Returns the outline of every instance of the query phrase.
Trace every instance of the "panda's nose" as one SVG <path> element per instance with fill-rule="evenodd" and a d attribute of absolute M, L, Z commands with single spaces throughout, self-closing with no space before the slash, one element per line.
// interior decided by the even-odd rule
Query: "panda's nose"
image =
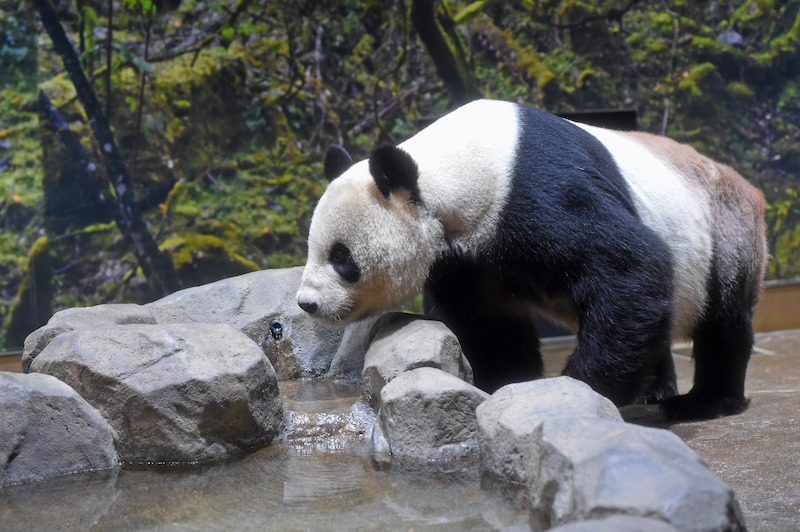
<path fill-rule="evenodd" d="M 298 303 L 301 308 L 305 311 L 310 314 L 314 314 L 318 310 L 318 306 L 316 302 L 299 301 Z"/>

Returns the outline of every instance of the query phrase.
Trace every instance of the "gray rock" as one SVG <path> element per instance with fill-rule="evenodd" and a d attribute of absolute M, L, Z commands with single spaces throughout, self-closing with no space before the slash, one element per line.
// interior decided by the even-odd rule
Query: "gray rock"
<path fill-rule="evenodd" d="M 547 517 L 552 526 L 622 514 L 663 520 L 681 531 L 746 531 L 739 506 L 731 489 L 709 469 L 704 461 L 684 444 L 680 438 L 668 431 L 603 420 L 562 418 L 543 421 L 533 436 L 532 455 L 529 464 L 529 482 L 531 509 Z"/>
<path fill-rule="evenodd" d="M 389 312 L 378 316 L 370 317 L 348 325 L 344 331 L 342 339 L 333 358 L 326 378 L 341 379 L 352 381 L 357 381 L 360 377 L 364 367 L 364 359 L 371 343 L 382 328 L 400 322 L 404 324 L 416 318 L 416 316 L 400 312 Z"/>
<path fill-rule="evenodd" d="M 675 528 L 665 522 L 651 519 L 621 515 L 616 515 L 600 520 L 593 520 L 580 522 L 558 527 L 550 530 L 550 532 L 678 532 Z"/>
<path fill-rule="evenodd" d="M 32 361 L 55 337 L 63 333 L 82 328 L 96 328 L 116 325 L 139 324 L 156 324 L 156 319 L 147 308 L 133 304 L 107 304 L 91 307 L 80 307 L 63 310 L 54 314 L 50 319 L 47 324 L 31 333 L 25 340 L 22 361 L 23 371 L 28 372 Z"/>
<path fill-rule="evenodd" d="M 365 356 L 363 370 L 361 376 L 361 393 L 365 403 L 377 410 L 379 403 L 381 390 L 386 384 L 404 372 L 423 367 L 438 368 L 467 382 L 472 383 L 472 370 L 455 335 L 441 322 L 407 314 L 407 320 L 396 320 L 389 323 L 377 333 Z"/>
<path fill-rule="evenodd" d="M 169 325 L 132 325 L 101 329 L 80 329 L 59 335 L 32 361 L 31 370 L 52 375 L 72 386 L 107 419 L 115 431 L 116 446 L 121 460 L 135 462 L 183 462 L 210 459 L 269 442 L 276 436 L 283 422 L 283 408 L 274 371 L 261 350 L 246 336 L 229 326 L 220 324 L 173 324 Z"/>
<path fill-rule="evenodd" d="M 114 447 L 113 431 L 99 413 L 66 384 L 49 375 L 0 372 L 0 486 L 16 483 L 35 481 L 54 475 L 79 471 L 110 468 L 119 464 Z"/>
<path fill-rule="evenodd" d="M 327 372 L 343 333 L 343 328 L 326 325 L 313 319 L 297 305 L 296 296 L 302 274 L 303 267 L 255 272 L 180 291 L 145 306 L 156 318 L 158 324 L 181 323 L 226 323 L 243 332 L 259 345 L 270 360 L 280 379 L 320 376 Z"/>
<path fill-rule="evenodd" d="M 373 440 L 377 442 L 376 449 L 381 450 L 382 438 L 393 457 L 425 461 L 454 459 L 478 454 L 478 432 L 475 408 L 489 397 L 487 393 L 442 370 L 428 367 L 422 367 L 399 375 L 382 389 L 380 410 L 374 426 Z"/>
<path fill-rule="evenodd" d="M 586 383 L 566 376 L 507 385 L 499 389 L 484 403 L 477 408 L 477 416 L 480 433 L 481 456 L 485 470 L 501 479 L 522 484 L 528 483 L 527 469 L 533 432 L 544 420 L 562 417 L 582 417 L 604 419 L 611 421 L 623 421 L 619 411 L 610 400 L 593 391 Z"/>
<path fill-rule="evenodd" d="M 731 28 L 727 28 L 726 30 L 722 32 L 716 37 L 716 41 L 724 45 L 729 46 L 743 46 L 743 36 Z"/>

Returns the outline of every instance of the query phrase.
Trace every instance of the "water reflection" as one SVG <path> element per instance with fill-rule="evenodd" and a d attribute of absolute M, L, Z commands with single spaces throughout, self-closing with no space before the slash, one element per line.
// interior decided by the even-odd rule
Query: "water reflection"
<path fill-rule="evenodd" d="M 0 521 L 2 530 L 91 530 L 95 531 L 148 530 L 275 530 L 286 531 L 315 530 L 530 530 L 524 495 L 511 488 L 487 485 L 477 470 L 454 472 L 416 472 L 397 467 L 379 467 L 365 447 L 363 436 L 348 435 L 351 443 L 332 453 L 312 444 L 313 452 L 305 452 L 300 440 L 286 440 L 260 450 L 226 460 L 193 466 L 132 469 L 66 476 L 35 484 L 0 489 Z M 316 384 L 302 385 L 295 391 L 285 390 L 287 408 L 301 409 L 309 401 L 332 416 L 347 416 L 356 396 L 321 388 L 319 395 L 312 392 Z M 300 414 L 312 416 L 324 413 L 305 411 Z"/>

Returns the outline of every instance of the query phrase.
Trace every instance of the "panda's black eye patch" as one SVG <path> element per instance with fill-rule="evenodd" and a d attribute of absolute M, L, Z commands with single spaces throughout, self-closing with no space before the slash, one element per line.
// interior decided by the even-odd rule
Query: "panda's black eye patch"
<path fill-rule="evenodd" d="M 360 275 L 360 270 L 353 258 L 349 249 L 343 243 L 336 243 L 331 248 L 329 256 L 329 260 L 336 272 L 346 281 L 353 283 L 358 282 Z"/>

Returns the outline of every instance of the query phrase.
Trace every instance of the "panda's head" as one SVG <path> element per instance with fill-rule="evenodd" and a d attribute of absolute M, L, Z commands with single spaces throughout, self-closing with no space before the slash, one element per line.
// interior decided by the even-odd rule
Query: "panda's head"
<path fill-rule="evenodd" d="M 374 150 L 368 160 L 355 163 L 341 146 L 332 145 L 327 152 L 324 167 L 326 177 L 331 183 L 314 210 L 308 238 L 308 259 L 297 296 L 298 304 L 308 313 L 324 321 L 336 323 L 347 323 L 378 312 L 402 302 L 422 289 L 432 263 L 442 250 L 443 232 L 441 225 L 426 209 L 419 185 L 419 169 L 410 155 L 399 148 L 386 146 Z"/>

